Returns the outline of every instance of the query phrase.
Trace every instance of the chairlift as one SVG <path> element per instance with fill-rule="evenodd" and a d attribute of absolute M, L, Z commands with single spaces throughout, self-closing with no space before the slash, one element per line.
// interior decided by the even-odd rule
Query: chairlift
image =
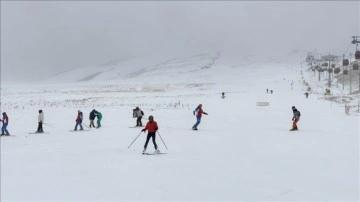
<path fill-rule="evenodd" d="M 355 63 L 352 65 L 353 69 L 354 70 L 358 70 L 359 68 L 359 64 L 357 63 Z"/>
<path fill-rule="evenodd" d="M 358 60 L 360 59 L 360 50 L 356 50 L 355 55 L 355 59 Z"/>

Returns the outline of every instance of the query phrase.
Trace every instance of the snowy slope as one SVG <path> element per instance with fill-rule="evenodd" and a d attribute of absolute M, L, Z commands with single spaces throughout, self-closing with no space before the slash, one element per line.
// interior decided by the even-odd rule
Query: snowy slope
<path fill-rule="evenodd" d="M 312 94 L 306 100 L 301 76 L 315 88 L 319 85 L 305 67 L 278 59 L 272 62 L 252 60 L 227 63 L 221 56 L 208 68 L 200 68 L 210 63 L 215 54 L 192 57 L 164 59 L 165 63 L 154 63 L 148 66 L 139 66 L 121 75 L 117 75 L 123 66 L 119 64 L 103 69 L 94 78 L 95 71 L 79 75 L 71 72 L 53 77 L 47 86 L 32 84 L 2 89 L 2 111 L 8 112 L 10 119 L 9 130 L 15 137 L 1 137 L 1 201 L 101 201 L 148 200 L 155 201 L 184 200 L 287 201 L 359 201 L 359 116 L 352 108 L 350 116 L 345 115 L 343 105 L 325 101 L 322 94 Z M 146 117 L 153 115 L 159 126 L 159 133 L 167 146 L 167 150 L 158 135 L 156 142 L 166 155 L 146 156 L 140 155 L 147 135 L 142 134 L 128 150 L 130 144 L 140 133 L 140 128 L 129 128 L 136 124 L 132 116 L 132 109 L 139 105 Z M 69 132 L 75 125 L 76 112 L 79 108 L 84 112 L 86 125 L 88 113 L 94 108 L 103 113 L 103 128 L 82 132 Z M 37 120 L 37 111 L 40 107 L 44 111 L 46 123 L 53 123 L 55 127 L 43 126 L 49 134 L 27 134 L 36 130 Z M 190 130 L 195 121 L 192 111 L 200 102 L 209 115 L 204 117 L 198 131 Z M 300 131 L 290 132 L 293 104 L 301 111 L 302 117 L 298 124 Z M 256 106 L 256 102 L 269 102 L 270 106 L 264 107 Z M 149 141 L 148 151 L 153 152 L 153 145 Z M 220 99 L 222 91 L 226 92 L 226 99 Z M 274 90 L 274 94 L 267 94 L 265 89 Z M 58 85 L 53 81 L 65 81 Z"/>

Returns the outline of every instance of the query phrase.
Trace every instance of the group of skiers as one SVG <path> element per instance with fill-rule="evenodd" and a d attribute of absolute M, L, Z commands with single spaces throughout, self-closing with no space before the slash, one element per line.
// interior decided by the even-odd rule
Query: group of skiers
<path fill-rule="evenodd" d="M 101 126 L 102 115 L 101 112 L 97 111 L 94 109 L 90 112 L 89 119 L 90 121 L 89 128 L 93 127 L 96 128 L 100 128 Z M 76 120 L 76 124 L 74 130 L 75 131 L 77 131 L 78 126 L 80 126 L 80 130 L 84 130 L 82 125 L 83 117 L 83 112 L 80 110 L 78 110 L 78 112 L 75 122 Z M 97 118 L 97 127 L 95 127 L 94 122 L 95 118 Z"/>
<path fill-rule="evenodd" d="M 141 131 L 142 132 L 148 131 L 146 141 L 144 147 L 143 154 L 145 154 L 150 138 L 151 138 L 154 145 L 155 150 L 155 154 L 161 153 L 160 152 L 156 143 L 156 133 L 159 128 L 157 123 L 151 114 L 148 118 L 148 121 L 146 125 Z M 202 108 L 202 104 L 199 104 L 193 111 L 193 115 L 196 116 L 196 122 L 191 129 L 197 130 L 201 120 L 203 114 L 208 115 L 208 113 L 204 112 Z M 102 114 L 94 109 L 90 112 L 89 118 L 90 120 L 90 128 L 93 127 L 95 128 L 94 121 L 97 116 L 97 128 L 101 127 Z M 133 111 L 133 117 L 136 118 L 136 127 L 141 127 L 142 124 L 141 120 L 145 113 L 137 106 Z M 290 131 L 298 130 L 297 123 L 300 118 L 300 113 L 295 106 L 292 106 L 293 116 L 292 121 L 293 121 L 292 125 L 292 129 Z M 2 124 L 2 131 L 1 135 L 6 135 L 6 136 L 10 135 L 7 129 L 9 119 L 5 111 L 1 114 L 3 115 L 1 120 Z M 44 122 L 44 114 L 42 110 L 39 110 L 38 121 L 38 126 L 37 133 L 44 133 L 42 126 Z M 75 131 L 77 130 L 78 126 L 80 126 L 80 130 L 83 130 L 82 124 L 83 118 L 83 112 L 79 109 L 76 120 Z"/>
<path fill-rule="evenodd" d="M 155 154 L 161 153 L 159 152 L 158 146 L 156 142 L 156 133 L 159 128 L 157 123 L 152 115 L 151 114 L 148 118 L 149 121 L 147 123 L 144 129 L 141 130 L 141 132 L 146 132 L 144 131 L 148 130 L 148 132 L 146 140 L 144 147 L 143 154 L 146 154 L 146 150 L 150 139 L 151 138 L 154 145 L 155 150 Z M 202 108 L 202 104 L 199 104 L 195 109 L 192 114 L 196 116 L 196 122 L 194 126 L 191 128 L 194 130 L 198 130 L 197 128 L 201 121 L 202 114 L 208 115 L 208 113 L 204 112 Z M 133 111 L 133 118 L 137 118 L 135 127 L 140 127 L 143 125 L 142 124 L 141 120 L 144 115 L 143 111 L 138 107 L 136 107 Z"/>
<path fill-rule="evenodd" d="M 100 128 L 101 126 L 101 124 L 102 114 L 94 109 L 90 112 L 89 120 L 90 118 L 90 128 L 93 127 L 95 128 L 94 122 L 94 119 L 97 118 L 97 126 L 96 128 Z M 9 122 L 9 118 L 6 112 L 3 112 L 2 115 L 2 119 L 0 119 L 0 120 L 2 123 L 1 132 L 1 136 L 9 136 L 10 134 L 7 128 Z M 44 121 L 44 115 L 43 110 L 40 109 L 38 112 L 39 112 L 38 117 L 38 125 L 37 129 L 35 133 L 44 133 L 43 127 Z M 81 110 L 78 110 L 77 118 L 76 119 L 75 131 L 77 130 L 78 126 L 80 126 L 80 130 L 83 130 L 82 124 L 83 118 L 83 114 Z"/>
<path fill-rule="evenodd" d="M 91 127 L 89 128 L 94 127 L 95 129 L 94 121 L 96 117 L 97 119 L 97 128 L 100 128 L 101 127 L 102 113 L 93 109 L 90 113 L 89 117 L 90 123 L 89 127 Z"/>

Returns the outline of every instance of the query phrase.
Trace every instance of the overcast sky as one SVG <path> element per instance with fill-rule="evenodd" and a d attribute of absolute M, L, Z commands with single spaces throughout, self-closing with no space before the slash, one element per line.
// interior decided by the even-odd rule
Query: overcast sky
<path fill-rule="evenodd" d="M 360 1 L 298 1 L 294 2 L 278 1 L 253 2 L 241 1 L 236 2 L 232 1 L 227 2 L 217 1 L 204 2 L 180 1 L 135 2 L 113 1 L 104 2 L 100 1 L 58 1 L 54 2 L 46 1 L 5 1 L 1 1 L 1 64 L 2 76 L 18 78 L 29 73 L 41 74 L 40 71 L 52 71 L 77 67 L 94 66 L 108 61 L 150 52 L 160 52 L 165 50 L 169 53 L 214 51 L 221 50 L 240 55 L 251 54 L 268 55 L 281 54 L 295 49 L 302 50 L 311 50 L 316 49 L 323 52 L 341 54 L 345 51 L 355 51 L 353 45 L 348 49 L 353 35 L 360 35 Z"/>

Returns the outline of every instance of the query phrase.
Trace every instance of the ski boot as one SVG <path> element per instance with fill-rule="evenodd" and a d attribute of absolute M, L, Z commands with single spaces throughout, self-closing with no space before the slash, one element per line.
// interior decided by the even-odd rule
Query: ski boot
<path fill-rule="evenodd" d="M 142 154 L 146 154 L 146 149 L 145 147 L 142 153 Z"/>

